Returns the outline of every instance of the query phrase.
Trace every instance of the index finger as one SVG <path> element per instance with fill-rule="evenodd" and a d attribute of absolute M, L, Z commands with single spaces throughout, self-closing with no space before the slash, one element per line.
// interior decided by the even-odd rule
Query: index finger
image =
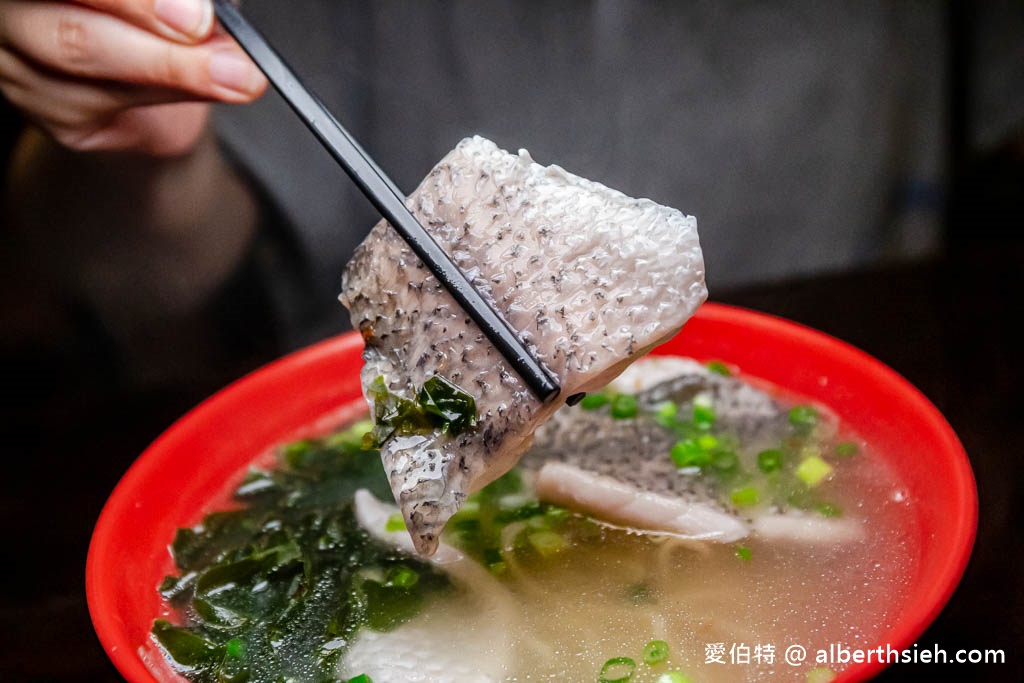
<path fill-rule="evenodd" d="M 191 43 L 200 42 L 211 33 L 213 26 L 213 10 L 211 0 L 74 0 L 79 4 L 115 16 L 149 31 L 180 42 Z"/>

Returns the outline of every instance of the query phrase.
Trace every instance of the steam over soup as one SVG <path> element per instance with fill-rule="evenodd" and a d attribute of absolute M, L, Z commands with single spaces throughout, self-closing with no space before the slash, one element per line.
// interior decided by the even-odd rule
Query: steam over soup
<path fill-rule="evenodd" d="M 416 555 L 375 450 L 363 450 L 369 422 L 278 448 L 274 468 L 250 470 L 232 496 L 242 507 L 209 514 L 199 526 L 179 530 L 171 546 L 179 573 L 160 584 L 169 609 L 153 626 L 153 638 L 174 668 L 193 681 L 627 681 L 805 680 L 815 664 L 792 668 L 781 659 L 788 645 L 826 649 L 831 642 L 867 648 L 888 625 L 915 558 L 914 521 L 897 481 L 883 459 L 827 411 L 716 364 L 662 357 L 640 361 L 608 388 L 556 413 L 516 468 L 469 497 L 448 525 L 429 561 Z"/>

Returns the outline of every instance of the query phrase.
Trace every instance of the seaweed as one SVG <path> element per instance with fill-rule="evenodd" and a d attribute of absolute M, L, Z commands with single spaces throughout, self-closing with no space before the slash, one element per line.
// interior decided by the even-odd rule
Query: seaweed
<path fill-rule="evenodd" d="M 354 491 L 365 487 L 379 497 L 391 496 L 378 451 L 362 449 L 363 435 L 372 425 L 363 422 L 329 437 L 292 442 L 279 449 L 276 468 L 250 471 L 233 494 L 240 509 L 212 512 L 197 526 L 178 530 L 170 547 L 180 574 L 166 577 L 158 590 L 180 612 L 180 626 L 163 619 L 155 620 L 151 634 L 176 670 L 197 683 L 222 683 L 335 680 L 338 660 L 361 629 L 388 631 L 416 616 L 432 597 L 451 589 L 448 578 L 433 567 L 371 537 L 358 524 L 352 506 Z"/>

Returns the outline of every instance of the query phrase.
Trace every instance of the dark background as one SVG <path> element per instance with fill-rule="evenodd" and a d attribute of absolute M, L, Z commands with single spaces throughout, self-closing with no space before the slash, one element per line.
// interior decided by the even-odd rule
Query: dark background
<path fill-rule="evenodd" d="M 965 665 L 954 670 L 960 680 L 1014 679 L 1024 641 L 1024 583 L 1018 578 L 1024 557 L 1020 540 L 1024 522 L 1017 491 L 1023 479 L 1019 447 L 1024 441 L 1020 318 L 1024 291 L 1024 134 L 986 151 L 972 150 L 969 144 L 971 17 L 969 3 L 947 3 L 950 42 L 949 149 L 943 253 L 937 259 L 714 292 L 714 299 L 783 315 L 833 334 L 879 357 L 913 382 L 943 411 L 966 446 L 979 481 L 980 517 L 977 547 L 960 589 L 935 625 L 918 641 L 923 648 L 935 643 L 944 648 L 1004 648 L 1009 664 L 999 669 Z M 123 372 L 123 361 L 97 321 L 67 301 L 68 319 L 41 320 L 30 281 L 0 292 L 0 375 L 5 397 L 0 436 L 5 471 L 0 482 L 0 681 L 119 681 L 95 638 L 87 614 L 84 593 L 84 561 L 90 533 L 104 501 L 121 474 L 148 443 L 190 407 L 231 380 L 288 350 L 261 316 L 260 292 L 241 271 L 204 313 L 210 325 L 218 328 L 222 351 L 175 380 L 141 384 Z M 5 159 L 22 123 L 0 100 L 0 159 Z M 880 680 L 902 680 L 935 675 L 932 667 L 894 666 Z M 0 252 L 5 246 L 4 228 L 0 224 Z M 231 309 L 230 325 L 221 321 Z"/>

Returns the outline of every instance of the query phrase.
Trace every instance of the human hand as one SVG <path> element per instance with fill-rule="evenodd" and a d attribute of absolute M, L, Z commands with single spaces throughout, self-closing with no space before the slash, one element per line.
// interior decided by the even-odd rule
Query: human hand
<path fill-rule="evenodd" d="M 0 0 L 0 93 L 63 146 L 79 151 L 126 150 L 157 156 L 177 155 L 193 149 L 204 129 L 211 101 L 248 102 L 262 95 L 267 81 L 229 36 L 215 33 L 211 0 Z"/>

